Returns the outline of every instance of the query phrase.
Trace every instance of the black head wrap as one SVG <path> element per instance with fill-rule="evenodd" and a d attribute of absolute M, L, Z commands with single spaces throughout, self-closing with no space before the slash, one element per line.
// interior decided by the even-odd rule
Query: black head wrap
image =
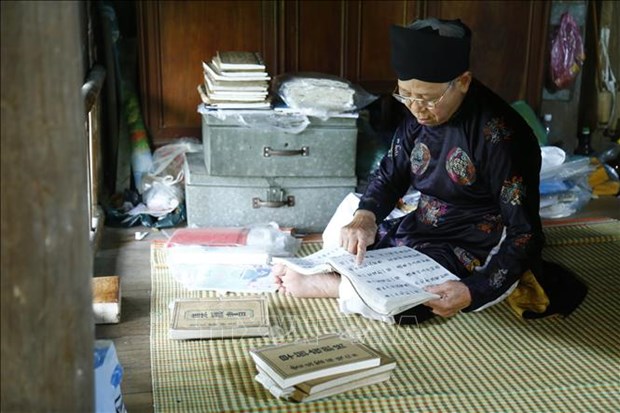
<path fill-rule="evenodd" d="M 403 80 L 415 79 L 433 83 L 442 83 L 450 81 L 469 69 L 469 62 L 471 30 L 458 19 L 456 20 L 438 20 L 442 22 L 447 22 L 459 25 L 464 29 L 465 37 L 451 37 L 440 35 L 439 31 L 430 26 L 419 29 L 392 25 L 390 29 L 392 65 L 397 75 L 398 79 Z"/>

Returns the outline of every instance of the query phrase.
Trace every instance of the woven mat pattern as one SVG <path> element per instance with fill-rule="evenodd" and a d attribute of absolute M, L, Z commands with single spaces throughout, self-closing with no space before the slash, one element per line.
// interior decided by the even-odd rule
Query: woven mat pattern
<path fill-rule="evenodd" d="M 393 326 L 339 313 L 336 299 L 297 299 L 269 293 L 271 322 L 282 326 L 278 337 L 179 341 L 167 339 L 170 316 L 167 305 L 176 298 L 213 296 L 211 292 L 189 292 L 172 278 L 167 268 L 163 243 L 152 243 L 151 352 L 154 406 L 156 412 L 493 412 L 620 412 L 620 273 L 618 262 L 620 255 L 620 221 L 593 224 L 565 226 L 545 229 L 548 245 L 544 251 L 545 258 L 561 263 L 577 272 L 589 284 L 590 292 L 582 306 L 569 317 L 530 321 L 518 319 L 504 303 L 479 313 L 460 315 L 446 320 L 437 318 L 417 326 Z M 345 332 L 393 356 L 399 363 L 393 377 L 388 381 L 309 403 L 295 404 L 275 399 L 254 380 L 255 369 L 248 352 L 252 347 L 309 337 L 330 332 Z M 305 245 L 300 256 L 318 250 L 320 244 Z"/>

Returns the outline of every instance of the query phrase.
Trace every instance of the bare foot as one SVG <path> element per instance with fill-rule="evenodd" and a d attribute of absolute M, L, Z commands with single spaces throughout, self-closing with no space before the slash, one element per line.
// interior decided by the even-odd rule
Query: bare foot
<path fill-rule="evenodd" d="M 300 274 L 292 270 L 281 264 L 275 264 L 272 270 L 278 288 L 278 292 L 300 298 L 338 298 L 339 294 L 340 276 L 334 273 L 307 275 Z"/>

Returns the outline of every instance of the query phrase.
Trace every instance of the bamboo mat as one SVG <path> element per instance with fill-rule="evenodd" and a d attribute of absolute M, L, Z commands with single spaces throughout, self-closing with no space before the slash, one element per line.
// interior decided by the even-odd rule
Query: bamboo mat
<path fill-rule="evenodd" d="M 151 315 L 151 354 L 154 408 L 156 412 L 489 412 L 620 412 L 620 273 L 618 259 L 620 255 L 620 221 L 546 227 L 547 244 L 544 251 L 545 258 L 571 268 L 587 282 L 590 290 L 586 300 L 570 317 L 525 321 L 516 317 L 504 303 L 478 313 L 464 314 L 448 319 L 435 318 L 418 326 L 393 326 L 339 313 L 336 299 L 296 299 L 269 293 L 271 319 L 281 327 L 277 337 L 178 341 L 167 339 L 170 317 L 168 305 L 175 298 L 212 296 L 210 292 L 189 292 L 172 278 L 165 264 L 165 252 L 161 243 L 154 243 L 151 252 L 152 284 Z M 289 341 L 331 332 L 345 332 L 394 357 L 399 365 L 389 381 L 305 404 L 296 404 L 275 399 L 254 380 L 255 369 L 248 352 L 250 348 L 281 341 Z M 320 244 L 305 245 L 302 255 L 320 248 Z"/>

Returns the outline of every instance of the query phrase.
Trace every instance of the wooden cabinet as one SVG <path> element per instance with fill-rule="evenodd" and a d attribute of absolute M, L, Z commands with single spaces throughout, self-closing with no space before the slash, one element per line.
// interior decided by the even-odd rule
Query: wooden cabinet
<path fill-rule="evenodd" d="M 202 82 L 201 61 L 210 59 L 217 50 L 257 50 L 263 55 L 269 73 L 273 76 L 283 73 L 309 71 L 333 74 L 347 79 L 374 93 L 390 93 L 396 79 L 390 65 L 389 26 L 393 24 L 405 24 L 419 17 L 460 18 L 471 27 L 474 34 L 471 62 L 474 74 L 509 101 L 525 98 L 534 108 L 539 105 L 543 76 L 542 71 L 548 9 L 548 2 L 526 1 L 471 2 L 467 1 L 373 1 L 351 0 L 316 1 L 304 0 L 272 1 L 146 1 L 137 3 L 141 97 L 146 125 L 156 146 L 183 136 L 200 136 L 200 118 L 196 110 L 200 100 L 195 87 Z"/>

